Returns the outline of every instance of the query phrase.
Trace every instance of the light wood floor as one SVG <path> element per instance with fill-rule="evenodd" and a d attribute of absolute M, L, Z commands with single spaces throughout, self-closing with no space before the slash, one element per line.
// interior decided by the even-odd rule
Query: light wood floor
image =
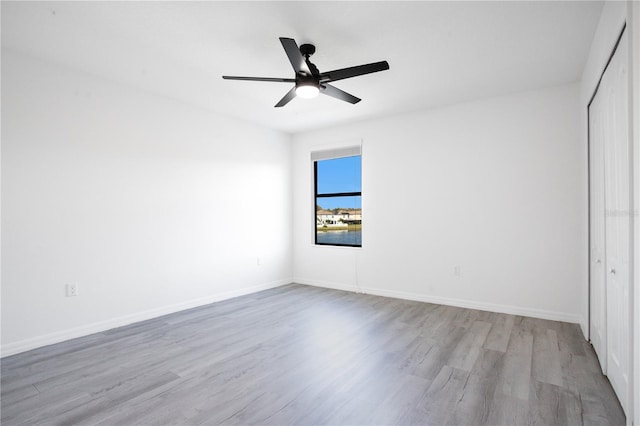
<path fill-rule="evenodd" d="M 365 295 L 298 285 L 289 285 L 136 324 L 2 359 L 1 418 L 3 425 L 42 424 L 122 425 L 139 424 L 328 424 L 512 425 L 525 424 L 568 425 L 577 424 L 622 425 L 626 420 L 606 378 L 602 376 L 591 346 L 581 338 L 578 325 Z"/>

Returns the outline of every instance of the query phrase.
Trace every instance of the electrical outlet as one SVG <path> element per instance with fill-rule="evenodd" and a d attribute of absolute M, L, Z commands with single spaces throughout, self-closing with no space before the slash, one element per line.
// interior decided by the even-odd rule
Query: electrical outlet
<path fill-rule="evenodd" d="M 262 265 L 262 261 L 261 257 L 257 257 L 257 266 L 261 266 Z"/>
<path fill-rule="evenodd" d="M 67 297 L 74 297 L 78 295 L 78 288 L 77 284 L 67 284 L 66 287 L 66 293 Z"/>
<path fill-rule="evenodd" d="M 461 276 L 461 267 L 459 266 L 454 266 L 454 275 L 457 276 Z"/>

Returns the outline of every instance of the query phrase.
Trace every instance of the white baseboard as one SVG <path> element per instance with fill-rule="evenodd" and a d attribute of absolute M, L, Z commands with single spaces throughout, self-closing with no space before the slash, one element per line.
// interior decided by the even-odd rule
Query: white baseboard
<path fill-rule="evenodd" d="M 249 287 L 215 294 L 175 304 L 115 318 L 15 342 L 3 345 L 0 350 L 1 358 L 41 347 L 92 334 L 177 312 L 257 292 L 290 284 L 292 280 L 280 280 Z M 439 297 L 416 293 L 364 287 L 339 283 L 298 278 L 293 279 L 294 283 L 400 299 L 452 306 L 552 320 L 581 324 L 581 318 L 576 315 L 507 305 L 503 305 L 459 299 Z"/>
<path fill-rule="evenodd" d="M 257 292 L 286 285 L 291 283 L 290 278 L 240 289 L 210 295 L 205 297 L 194 299 L 133 314 L 118 317 L 77 327 L 2 345 L 0 350 L 1 358 L 41 347 L 92 334 L 101 332 L 115 328 L 177 312 Z"/>
<path fill-rule="evenodd" d="M 314 280 L 296 277 L 293 282 L 301 284 L 367 294 L 386 297 L 444 305 L 486 311 L 544 319 L 558 321 L 580 324 L 580 317 L 577 315 L 551 311 L 507 305 L 495 304 L 462 299 L 448 298 L 416 293 L 364 287 L 360 287 L 352 285 Z"/>

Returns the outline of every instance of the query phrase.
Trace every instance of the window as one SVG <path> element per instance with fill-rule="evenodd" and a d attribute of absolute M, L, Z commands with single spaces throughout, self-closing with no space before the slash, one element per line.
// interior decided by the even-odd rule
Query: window
<path fill-rule="evenodd" d="M 312 153 L 312 160 L 314 160 L 315 216 L 315 245 L 362 247 L 362 218 L 361 195 L 361 163 L 360 146 L 329 151 Z"/>

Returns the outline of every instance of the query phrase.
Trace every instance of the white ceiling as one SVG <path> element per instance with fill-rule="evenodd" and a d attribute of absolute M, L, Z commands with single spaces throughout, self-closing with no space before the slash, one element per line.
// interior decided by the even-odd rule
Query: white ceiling
<path fill-rule="evenodd" d="M 603 5 L 601 1 L 469 2 L 137 2 L 1 2 L 3 46 L 135 87 L 291 133 L 336 124 L 566 83 L 579 80 Z M 292 37 L 299 43 L 314 43 L 318 49 L 312 60 L 322 72 L 387 59 L 391 70 L 335 82 L 335 86 L 364 99 L 355 106 L 323 95 L 313 100 L 295 99 L 282 109 L 272 107 L 292 87 L 285 83 L 223 81 L 222 74 L 293 78 L 293 71 L 277 37 Z"/>

